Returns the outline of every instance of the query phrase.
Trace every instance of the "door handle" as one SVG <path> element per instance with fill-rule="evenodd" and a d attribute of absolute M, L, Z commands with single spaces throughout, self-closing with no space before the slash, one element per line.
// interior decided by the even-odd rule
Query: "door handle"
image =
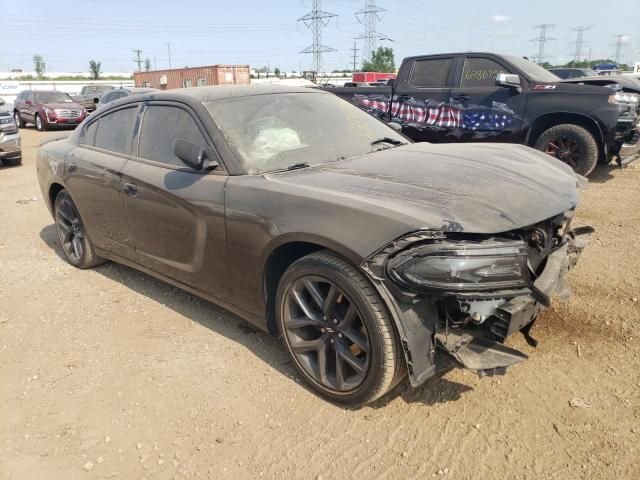
<path fill-rule="evenodd" d="M 73 172 L 77 170 L 77 164 L 74 163 L 70 163 L 68 166 L 68 170 L 69 172 Z"/>
<path fill-rule="evenodd" d="M 461 94 L 454 97 L 453 98 L 454 100 L 459 101 L 467 101 L 471 98 L 469 96 L 464 94 Z"/>
<path fill-rule="evenodd" d="M 136 185 L 134 184 L 129 183 L 125 183 L 124 186 L 124 193 L 129 196 L 132 197 L 136 197 L 138 193 L 138 189 Z"/>

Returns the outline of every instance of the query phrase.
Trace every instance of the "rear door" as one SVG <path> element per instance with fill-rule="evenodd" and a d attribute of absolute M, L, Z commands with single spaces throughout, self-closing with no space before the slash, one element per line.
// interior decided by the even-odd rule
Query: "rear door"
<path fill-rule="evenodd" d="M 403 125 L 403 132 L 415 141 L 427 141 L 432 142 L 445 141 L 452 131 L 460 126 L 460 112 L 452 108 L 449 101 L 455 68 L 455 56 L 432 56 L 421 58 L 408 59 L 401 70 L 401 76 L 396 80 L 397 87 L 391 107 L 391 120 Z"/>
<path fill-rule="evenodd" d="M 204 147 L 211 157 L 216 159 L 217 155 L 201 123 L 193 111 L 185 105 L 175 102 L 150 102 L 144 107 L 137 145 L 137 159 L 125 165 L 122 177 L 126 213 L 135 242 L 138 263 L 157 272 L 209 294 L 224 299 L 228 297 L 226 232 L 225 227 L 225 186 L 228 176 L 222 168 L 210 171 L 196 171 L 185 165 L 174 153 L 173 145 L 176 139 L 182 139 L 196 145 Z"/>
<path fill-rule="evenodd" d="M 519 136 L 522 129 L 522 120 L 525 109 L 526 95 L 513 88 L 500 87 L 495 85 L 496 78 L 499 73 L 518 74 L 515 70 L 498 58 L 470 54 L 465 57 L 460 74 L 456 80 L 456 84 L 451 93 L 452 104 L 463 111 L 462 120 L 462 130 L 459 140 L 464 141 L 520 142 Z"/>
<path fill-rule="evenodd" d="M 125 216 L 120 178 L 122 169 L 131 156 L 132 141 L 139 108 L 138 103 L 109 112 L 90 121 L 83 125 L 78 146 L 69 152 L 66 158 L 66 176 L 65 183 L 68 190 L 78 208 L 90 238 L 96 247 L 133 261 L 135 257 L 134 245 Z"/>

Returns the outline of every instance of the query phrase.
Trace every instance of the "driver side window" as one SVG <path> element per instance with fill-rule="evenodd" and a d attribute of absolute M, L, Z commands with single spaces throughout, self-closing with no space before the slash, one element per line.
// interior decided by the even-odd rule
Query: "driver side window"
<path fill-rule="evenodd" d="M 174 141 L 178 138 L 199 146 L 206 148 L 207 144 L 197 124 L 190 114 L 180 107 L 151 105 L 145 111 L 140 132 L 139 150 L 138 156 L 144 159 L 162 163 L 172 166 L 181 167 L 187 166 L 174 153 Z"/>

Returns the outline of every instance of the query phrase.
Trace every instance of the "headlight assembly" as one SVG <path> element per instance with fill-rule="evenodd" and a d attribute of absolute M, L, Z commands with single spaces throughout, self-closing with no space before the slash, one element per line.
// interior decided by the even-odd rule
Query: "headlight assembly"
<path fill-rule="evenodd" d="M 633 104 L 636 104 L 640 103 L 640 95 L 632 93 L 619 92 L 609 96 L 609 103 Z"/>
<path fill-rule="evenodd" d="M 445 242 L 429 244 L 406 250 L 390 260 L 387 266 L 387 273 L 395 281 L 412 289 L 462 292 L 469 291 L 480 291 L 523 288 L 528 286 L 529 280 L 527 265 L 527 253 L 525 244 L 520 241 L 502 241 L 493 240 L 485 242 Z"/>

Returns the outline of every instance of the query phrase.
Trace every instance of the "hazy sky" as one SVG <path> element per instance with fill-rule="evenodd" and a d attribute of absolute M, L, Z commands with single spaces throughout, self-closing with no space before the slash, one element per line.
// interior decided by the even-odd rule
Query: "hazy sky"
<path fill-rule="evenodd" d="M 132 49 L 142 49 L 142 58 L 148 58 L 160 68 L 168 68 L 167 42 L 171 44 L 171 57 L 173 67 L 228 63 L 247 63 L 254 67 L 268 65 L 289 71 L 310 68 L 312 56 L 298 53 L 311 44 L 311 32 L 298 19 L 311 9 L 311 0 L 0 0 L 3 39 L 0 43 L 0 71 L 12 68 L 33 69 L 32 57 L 35 52 L 43 55 L 49 71 L 85 72 L 90 58 L 101 61 L 104 72 L 132 71 L 134 67 Z M 397 62 L 407 55 L 473 50 L 486 50 L 530 56 L 536 55 L 537 45 L 530 40 L 539 34 L 532 29 L 533 24 L 556 23 L 549 35 L 555 39 L 547 43 L 546 50 L 552 62 L 568 61 L 573 57 L 575 34 L 570 28 L 579 25 L 594 25 L 585 35 L 585 57 L 591 47 L 591 58 L 612 57 L 615 51 L 615 34 L 625 34 L 621 60 L 628 62 L 640 61 L 640 0 L 595 1 L 591 0 L 480 1 L 470 0 L 451 1 L 379 0 L 378 5 L 386 10 L 378 24 L 378 31 L 394 40 L 380 42 L 394 48 Z M 324 65 L 326 70 L 348 68 L 352 61 L 353 38 L 363 33 L 363 26 L 357 22 L 354 13 L 364 6 L 364 0 L 323 0 L 322 9 L 337 14 L 323 31 L 323 43 L 338 50 L 324 55 Z"/>

